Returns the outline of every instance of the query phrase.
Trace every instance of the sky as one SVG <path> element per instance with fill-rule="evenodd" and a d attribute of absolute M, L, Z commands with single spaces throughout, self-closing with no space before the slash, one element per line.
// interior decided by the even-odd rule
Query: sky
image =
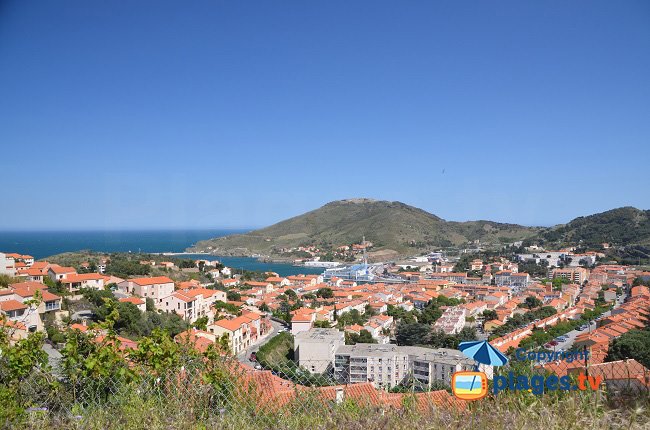
<path fill-rule="evenodd" d="M 339 199 L 359 197 L 402 201 L 452 221 L 480 219 L 545 226 L 621 206 L 650 209 L 650 1 L 569 1 L 280 1 L 10 1 L 0 1 L 0 171 L 5 187 L 0 203 L 0 229 L 248 228 L 268 225 Z"/>

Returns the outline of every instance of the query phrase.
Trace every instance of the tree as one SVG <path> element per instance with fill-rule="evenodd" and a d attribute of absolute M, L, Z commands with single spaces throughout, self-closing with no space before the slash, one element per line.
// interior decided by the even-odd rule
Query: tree
<path fill-rule="evenodd" d="M 613 361 L 631 358 L 637 361 L 647 368 L 650 368 L 650 330 L 630 330 L 612 342 L 608 351 L 606 361 Z"/>
<path fill-rule="evenodd" d="M 287 298 L 294 301 L 298 299 L 297 294 L 294 290 L 290 289 L 287 289 L 284 294 L 288 297 Z"/>
<path fill-rule="evenodd" d="M 192 324 L 192 327 L 196 328 L 203 331 L 207 330 L 207 325 L 209 321 L 209 320 L 208 316 L 204 316 L 199 318 Z"/>
<path fill-rule="evenodd" d="M 241 301 L 241 294 L 237 292 L 233 291 L 228 291 L 226 296 L 228 301 Z"/>
<path fill-rule="evenodd" d="M 263 303 L 259 306 L 259 310 L 263 312 L 269 312 L 270 310 L 269 306 L 265 303 Z"/>
<path fill-rule="evenodd" d="M 322 298 L 332 298 L 334 297 L 333 290 L 328 287 L 324 287 L 317 290 L 316 296 Z"/>
<path fill-rule="evenodd" d="M 497 313 L 495 310 L 487 309 L 483 311 L 483 312 L 484 321 L 487 322 L 487 321 L 496 320 L 498 317 Z"/>
<path fill-rule="evenodd" d="M 156 311 L 155 304 L 154 300 L 151 298 L 146 298 L 146 311 L 149 312 L 154 312 Z"/>
<path fill-rule="evenodd" d="M 318 320 L 314 322 L 313 326 L 316 328 L 331 328 L 331 325 L 329 321 L 325 320 Z"/>
<path fill-rule="evenodd" d="M 517 306 L 525 308 L 532 309 L 539 307 L 543 305 L 543 302 L 539 299 L 533 296 L 528 296 L 523 303 L 522 303 Z"/>
<path fill-rule="evenodd" d="M 398 345 L 406 345 L 408 346 L 420 344 L 424 344 L 427 342 L 430 329 L 429 325 L 418 323 L 403 323 L 403 322 L 398 325 L 396 332 L 396 340 Z"/>
<path fill-rule="evenodd" d="M 345 341 L 346 345 L 353 345 L 359 343 L 367 343 L 376 344 L 377 342 L 368 331 L 364 329 L 359 332 L 359 334 L 345 332 Z"/>

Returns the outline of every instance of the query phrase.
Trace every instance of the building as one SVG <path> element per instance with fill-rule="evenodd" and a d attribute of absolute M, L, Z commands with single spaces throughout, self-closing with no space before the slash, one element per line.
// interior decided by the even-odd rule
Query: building
<path fill-rule="evenodd" d="M 190 323 L 194 322 L 198 319 L 206 316 L 211 319 L 214 316 L 211 308 L 216 300 L 226 301 L 226 293 L 222 291 L 202 288 L 190 288 L 176 291 L 156 303 L 156 308 L 165 312 L 174 312 Z"/>
<path fill-rule="evenodd" d="M 51 280 L 56 282 L 57 281 L 61 281 L 65 279 L 69 276 L 77 273 L 73 267 L 65 267 L 54 264 L 52 264 L 48 269 L 47 273 Z"/>
<path fill-rule="evenodd" d="M 295 335 L 294 342 L 294 358 L 298 365 L 306 369 L 312 373 L 323 373 L 333 371 L 334 356 L 338 348 L 345 344 L 345 337 L 344 333 L 336 329 L 318 328 L 313 328 L 309 330 L 301 332 Z"/>
<path fill-rule="evenodd" d="M 309 331 L 313 326 L 316 319 L 316 312 L 312 309 L 305 308 L 301 308 L 292 312 L 291 327 L 291 334 L 296 335 L 301 332 Z"/>
<path fill-rule="evenodd" d="M 568 267 L 570 268 L 556 269 L 553 270 L 553 279 L 558 277 L 570 280 L 571 282 L 582 285 L 586 281 L 589 279 L 589 272 L 587 269 L 580 267 Z"/>
<path fill-rule="evenodd" d="M 126 303 L 130 303 L 137 307 L 141 312 L 145 312 L 146 310 L 146 302 L 143 300 L 139 298 L 135 297 L 127 297 L 125 298 L 121 298 L 120 297 L 119 302 Z"/>
<path fill-rule="evenodd" d="M 458 306 L 454 307 L 449 307 L 445 309 L 441 317 L 434 323 L 434 329 L 443 331 L 445 334 L 450 335 L 459 333 L 465 325 L 467 312 L 466 308 L 463 306 Z"/>
<path fill-rule="evenodd" d="M 91 273 L 79 274 L 73 273 L 75 274 L 67 274 L 66 277 L 58 281 L 72 293 L 76 292 L 82 289 L 86 289 L 103 290 L 105 285 L 105 281 L 107 277 L 98 273 Z"/>
<path fill-rule="evenodd" d="M 409 382 L 419 385 L 423 388 L 430 388 L 436 383 L 450 384 L 453 373 L 457 371 L 473 369 L 477 363 L 463 355 L 460 351 L 448 349 L 435 349 L 407 346 L 367 344 L 358 344 L 354 345 L 342 345 L 336 350 L 334 365 L 335 376 L 339 382 L 344 384 L 370 382 L 377 388 L 388 389 Z"/>
<path fill-rule="evenodd" d="M 220 337 L 227 334 L 230 352 L 234 355 L 237 355 L 251 345 L 251 319 L 243 316 L 231 319 L 224 319 L 218 320 L 207 326 L 207 331 Z"/>
<path fill-rule="evenodd" d="M 5 274 L 11 276 L 15 276 L 16 272 L 15 259 L 4 253 L 0 253 L 0 274 Z"/>
<path fill-rule="evenodd" d="M 117 284 L 118 288 L 121 292 L 134 295 L 145 298 L 152 298 L 157 306 L 161 303 L 163 299 L 171 295 L 174 291 L 174 282 L 167 277 L 163 276 L 158 277 L 136 278 L 123 281 Z"/>
<path fill-rule="evenodd" d="M 496 273 L 494 278 L 497 286 L 506 286 L 516 290 L 520 291 L 528 287 L 531 281 L 529 274 L 525 273 L 520 273 L 510 270 L 503 270 Z"/>

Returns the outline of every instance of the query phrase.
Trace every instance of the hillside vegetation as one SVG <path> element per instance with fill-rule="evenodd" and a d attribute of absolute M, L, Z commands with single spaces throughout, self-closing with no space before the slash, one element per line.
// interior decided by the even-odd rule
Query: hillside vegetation
<path fill-rule="evenodd" d="M 560 245 L 581 244 L 587 247 L 597 247 L 604 243 L 609 243 L 613 245 L 624 246 L 636 244 L 643 245 L 650 245 L 650 210 L 640 210 L 633 207 L 623 207 L 592 215 L 576 218 L 568 223 L 542 231 L 538 238 L 540 242 Z"/>
<path fill-rule="evenodd" d="M 399 202 L 381 201 L 366 199 L 353 199 L 331 202 L 320 208 L 262 229 L 243 234 L 224 237 L 199 242 L 190 251 L 208 251 L 218 254 L 248 255 L 253 253 L 276 254 L 283 248 L 311 245 L 328 248 L 360 242 L 363 237 L 374 244 L 373 251 L 391 250 L 402 255 L 415 253 L 419 250 L 465 244 L 478 239 L 482 242 L 499 243 L 507 243 L 533 236 L 539 229 L 510 224 L 502 224 L 488 221 L 450 222 L 418 208 Z"/>

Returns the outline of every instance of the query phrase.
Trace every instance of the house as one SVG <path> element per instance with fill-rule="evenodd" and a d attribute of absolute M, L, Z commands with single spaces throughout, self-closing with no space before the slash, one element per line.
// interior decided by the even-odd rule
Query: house
<path fill-rule="evenodd" d="M 34 299 L 35 297 L 36 291 L 39 291 L 40 297 L 40 302 L 36 309 L 39 314 L 43 314 L 47 312 L 54 312 L 61 309 L 62 299 L 61 297 L 48 291 L 48 287 L 42 283 L 36 282 L 22 282 L 9 285 L 9 288 L 13 293 L 16 300 L 23 302 Z"/>
<path fill-rule="evenodd" d="M 32 267 L 25 269 L 18 272 L 17 275 L 18 276 L 25 279 L 26 281 L 43 282 L 45 276 L 48 276 L 47 271 L 40 269 Z"/>
<path fill-rule="evenodd" d="M 145 298 L 152 298 L 158 307 L 160 304 L 162 299 L 171 295 L 174 291 L 174 282 L 166 276 L 160 276 L 156 277 L 136 278 L 123 281 L 117 284 L 118 289 L 123 293 L 130 294 Z"/>
<path fill-rule="evenodd" d="M 143 300 L 137 297 L 127 297 L 125 298 L 121 298 L 120 297 L 119 302 L 126 303 L 130 303 L 136 306 L 141 312 L 145 312 L 146 310 L 146 302 Z"/>
<path fill-rule="evenodd" d="M 232 279 L 225 279 L 221 281 L 224 287 L 234 287 L 238 285 L 239 285 L 239 279 L 234 278 Z"/>
<path fill-rule="evenodd" d="M 59 281 L 71 294 L 82 289 L 89 289 L 100 290 L 104 289 L 105 281 L 108 277 L 107 276 L 96 273 L 78 274 L 74 273 L 73 274 L 69 274 L 64 278 Z"/>
<path fill-rule="evenodd" d="M 246 317 L 241 316 L 231 319 L 222 319 L 215 321 L 207 326 L 207 331 L 220 337 L 227 334 L 230 350 L 235 356 L 251 345 L 251 337 L 250 339 L 251 330 L 250 319 Z"/>
<path fill-rule="evenodd" d="M 70 275 L 77 274 L 76 270 L 72 267 L 65 267 L 54 264 L 48 268 L 47 275 L 54 281 L 60 281 L 67 278 Z"/>

